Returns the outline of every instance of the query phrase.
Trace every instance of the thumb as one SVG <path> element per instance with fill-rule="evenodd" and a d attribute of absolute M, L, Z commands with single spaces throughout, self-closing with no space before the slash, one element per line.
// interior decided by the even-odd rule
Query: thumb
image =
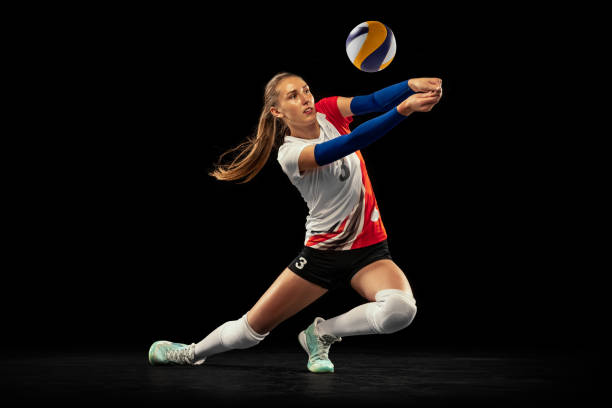
<path fill-rule="evenodd" d="M 435 91 L 433 90 L 428 90 L 428 91 L 420 93 L 419 96 L 421 98 L 427 98 L 432 97 L 435 93 Z"/>

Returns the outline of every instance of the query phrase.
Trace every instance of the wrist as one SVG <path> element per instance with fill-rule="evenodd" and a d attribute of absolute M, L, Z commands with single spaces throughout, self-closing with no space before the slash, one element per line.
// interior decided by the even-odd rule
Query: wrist
<path fill-rule="evenodd" d="M 399 104 L 396 108 L 398 114 L 408 117 L 412 112 L 413 114 L 413 110 L 408 107 L 403 107 L 400 105 Z"/>

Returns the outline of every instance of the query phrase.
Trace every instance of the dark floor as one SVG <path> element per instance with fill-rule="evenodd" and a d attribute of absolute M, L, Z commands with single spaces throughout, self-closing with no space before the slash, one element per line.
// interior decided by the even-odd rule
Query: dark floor
<path fill-rule="evenodd" d="M 399 351 L 391 349 L 370 351 L 356 348 L 344 347 L 331 352 L 337 372 L 330 374 L 311 374 L 305 367 L 305 353 L 298 349 L 281 347 L 233 351 L 212 357 L 201 367 L 152 367 L 148 365 L 146 352 L 97 353 L 77 352 L 46 353 L 5 357 L 0 369 L 3 401 L 20 404 L 55 405 L 83 404 L 108 406 L 118 403 L 133 405 L 182 405 L 193 404 L 211 406 L 225 405 L 274 406 L 432 406 L 553 406 L 561 402 L 574 402 L 587 407 L 594 397 L 597 357 L 595 353 L 559 351 L 459 351 L 439 350 Z"/>

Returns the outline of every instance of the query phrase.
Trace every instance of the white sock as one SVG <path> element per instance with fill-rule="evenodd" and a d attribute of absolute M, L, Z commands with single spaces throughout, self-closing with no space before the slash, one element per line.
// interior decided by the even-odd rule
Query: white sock
<path fill-rule="evenodd" d="M 218 327 L 202 340 L 195 345 L 195 359 L 198 360 L 233 349 L 244 349 L 252 347 L 256 345 L 270 333 L 259 334 L 252 329 L 247 319 L 247 313 L 240 318 L 240 319 L 226 322 Z"/>
<path fill-rule="evenodd" d="M 317 329 L 318 335 L 329 334 L 338 337 L 374 334 L 392 333 L 402 329 L 411 323 L 416 313 L 416 305 L 412 294 L 394 289 L 386 289 L 375 293 L 376 302 L 371 302 L 360 305 L 341 315 L 318 323 Z"/>
<path fill-rule="evenodd" d="M 367 310 L 370 306 L 370 303 L 376 303 L 374 302 L 370 302 L 358 306 L 343 314 L 330 319 L 319 322 L 317 326 L 317 331 L 319 335 L 328 334 L 338 337 L 373 334 L 377 334 L 376 330 L 372 327 L 367 318 Z"/>

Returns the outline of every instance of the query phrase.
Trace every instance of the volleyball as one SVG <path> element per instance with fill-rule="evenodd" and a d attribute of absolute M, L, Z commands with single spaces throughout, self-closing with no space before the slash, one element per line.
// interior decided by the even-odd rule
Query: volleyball
<path fill-rule="evenodd" d="M 396 52 L 396 43 L 394 35 L 390 28 L 378 21 L 367 21 L 358 25 L 350 32 L 346 42 L 346 51 L 349 58 L 353 65 L 362 71 L 369 72 L 377 72 L 383 70 L 392 62 Z"/>

